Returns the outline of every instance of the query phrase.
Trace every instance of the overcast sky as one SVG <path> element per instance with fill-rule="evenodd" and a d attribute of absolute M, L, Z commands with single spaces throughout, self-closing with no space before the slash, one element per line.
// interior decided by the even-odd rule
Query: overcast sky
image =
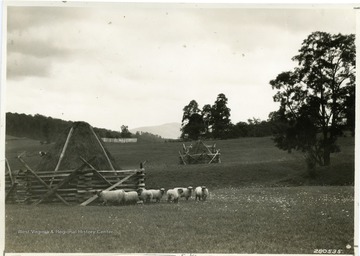
<path fill-rule="evenodd" d="M 355 13 L 351 7 L 323 8 L 271 8 L 259 5 L 254 8 L 236 8 L 232 6 L 179 5 L 117 4 L 91 7 L 8 7 L 6 111 L 29 114 L 40 114 L 66 120 L 89 122 L 93 126 L 117 130 L 123 125 L 128 125 L 130 129 L 142 126 L 156 125 L 172 122 L 181 122 L 184 106 L 196 99 L 201 109 L 204 104 L 213 104 L 219 93 L 224 93 L 228 99 L 228 106 L 231 110 L 231 122 L 236 123 L 254 117 L 266 120 L 270 112 L 279 109 L 271 97 L 275 94 L 268 82 L 280 73 L 292 69 L 295 64 L 291 59 L 296 54 L 302 42 L 311 32 L 318 31 L 347 34 L 355 32 Z"/>

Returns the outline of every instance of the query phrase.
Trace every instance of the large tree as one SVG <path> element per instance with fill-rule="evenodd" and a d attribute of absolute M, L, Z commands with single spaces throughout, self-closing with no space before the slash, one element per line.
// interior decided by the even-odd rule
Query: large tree
<path fill-rule="evenodd" d="M 211 121 L 210 123 L 213 137 L 216 139 L 223 139 L 227 138 L 228 135 L 231 128 L 230 112 L 230 108 L 227 107 L 227 104 L 228 100 L 224 94 L 220 93 L 217 97 L 216 101 L 212 107 L 211 116 Z"/>
<path fill-rule="evenodd" d="M 191 100 L 190 103 L 183 108 L 184 113 L 183 114 L 181 130 L 181 138 L 196 140 L 200 137 L 201 134 L 205 132 L 205 127 L 201 113 L 198 104 L 195 100 Z"/>
<path fill-rule="evenodd" d="M 293 70 L 279 74 L 276 79 L 269 81 L 273 89 L 277 90 L 273 100 L 280 103 L 280 110 L 272 117 L 280 124 L 275 137 L 275 143 L 280 149 L 289 150 L 300 150 L 306 153 L 308 161 L 314 168 L 315 164 L 330 165 L 330 154 L 339 149 L 336 143 L 337 138 L 341 133 L 345 125 L 351 123 L 350 118 L 354 115 L 351 109 L 354 105 L 355 79 L 355 35 L 334 35 L 323 32 L 314 32 L 304 40 L 298 54 L 292 59 L 297 62 L 297 67 Z"/>

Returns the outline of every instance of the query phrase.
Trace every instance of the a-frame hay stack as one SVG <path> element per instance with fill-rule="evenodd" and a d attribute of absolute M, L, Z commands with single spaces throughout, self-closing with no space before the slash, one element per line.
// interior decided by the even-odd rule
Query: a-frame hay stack
<path fill-rule="evenodd" d="M 26 168 L 26 171 L 20 171 L 16 178 L 17 185 L 14 189 L 15 196 L 7 197 L 18 203 L 31 203 L 36 204 L 46 202 L 61 202 L 67 204 L 79 204 L 86 205 L 97 199 L 93 192 L 100 190 L 123 189 L 127 191 L 132 191 L 145 186 L 144 181 L 144 169 L 124 170 L 118 168 L 113 158 L 93 129 L 89 124 L 82 122 L 75 122 L 72 126 L 61 134 L 58 140 L 47 154 L 41 160 L 35 171 L 20 158 Z"/>
<path fill-rule="evenodd" d="M 181 151 L 179 151 L 179 155 L 180 164 L 185 164 L 183 165 L 191 164 L 195 164 L 208 163 L 206 164 L 215 163 L 219 163 L 221 162 L 220 155 L 220 150 L 216 148 L 216 144 L 211 145 L 207 145 L 203 143 L 203 142 L 199 140 L 193 144 L 186 146 L 183 143 L 183 147 Z"/>
<path fill-rule="evenodd" d="M 47 171 L 51 170 L 55 172 L 63 170 L 67 170 L 74 169 L 83 164 L 83 163 L 79 156 L 88 159 L 92 157 L 96 157 L 92 164 L 97 170 L 105 170 L 118 169 L 113 158 L 102 142 L 94 132 L 93 128 L 88 124 L 84 122 L 75 122 L 72 126 L 65 130 L 59 137 L 56 143 L 46 155 L 42 159 L 37 168 L 39 172 Z"/>

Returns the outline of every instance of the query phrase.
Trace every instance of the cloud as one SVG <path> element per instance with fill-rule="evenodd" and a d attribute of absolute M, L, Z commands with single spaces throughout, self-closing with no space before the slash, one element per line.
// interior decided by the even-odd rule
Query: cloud
<path fill-rule="evenodd" d="M 80 20 L 83 16 L 78 8 L 33 7 L 32 7 L 8 7 L 7 40 L 7 79 L 23 79 L 30 76 L 44 77 L 50 75 L 54 63 L 66 60 L 75 54 L 77 49 L 70 48 L 72 46 L 62 44 L 61 37 L 64 35 L 56 30 L 54 32 L 52 29 L 59 26 L 64 29 L 75 20 Z"/>
<path fill-rule="evenodd" d="M 44 59 L 40 59 L 32 56 L 15 53 L 8 56 L 7 63 L 7 77 L 10 79 L 20 80 L 25 77 L 45 77 L 50 75 L 51 65 Z"/>
<path fill-rule="evenodd" d="M 31 7 L 27 6 L 9 6 L 7 9 L 7 28 L 8 32 L 20 32 L 28 30 L 34 27 L 52 26 L 52 25 L 61 23 L 68 22 L 89 18 L 82 10 L 84 8 L 75 7 L 67 8 L 55 7 L 35 6 Z"/>

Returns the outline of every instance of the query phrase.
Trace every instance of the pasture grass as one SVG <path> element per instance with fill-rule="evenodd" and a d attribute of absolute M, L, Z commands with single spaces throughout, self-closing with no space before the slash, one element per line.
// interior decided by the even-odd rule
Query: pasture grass
<path fill-rule="evenodd" d="M 311 186 L 302 186 L 298 187 L 247 187 L 243 188 L 227 187 L 212 190 L 208 201 L 201 202 L 181 200 L 178 204 L 169 204 L 164 201 L 147 205 L 67 207 L 60 205 L 40 205 L 36 206 L 16 205 L 6 205 L 6 229 L 5 252 L 76 252 L 159 253 L 305 253 L 313 253 L 315 249 L 337 249 L 342 253 L 351 254 L 354 250 L 345 248 L 348 244 L 353 245 L 353 215 L 354 209 L 353 192 L 354 188 L 350 186 L 333 187 Z M 32 234 L 32 230 L 55 233 Z M 67 234 L 56 233 L 56 230 L 68 232 Z M 93 231 L 98 233 L 83 233 L 87 231 Z"/>
<path fill-rule="evenodd" d="M 242 138 L 229 140 L 209 141 L 204 143 L 209 144 L 215 143 L 220 150 L 222 163 L 218 164 L 180 165 L 178 152 L 182 147 L 182 142 L 154 143 L 132 143 L 126 144 L 106 143 L 106 146 L 118 164 L 124 169 L 133 169 L 139 167 L 140 162 L 146 161 L 145 167 L 147 175 L 146 180 L 147 187 L 165 187 L 186 186 L 190 183 L 195 184 L 207 184 L 212 188 L 228 186 L 283 186 L 316 185 L 354 185 L 354 137 L 341 137 L 337 140 L 341 148 L 341 152 L 333 154 L 331 158 L 332 164 L 326 167 L 317 167 L 317 177 L 309 178 L 307 174 L 305 162 L 302 153 L 294 152 L 290 154 L 275 147 L 271 137 L 261 138 Z M 26 139 L 13 139 L 6 142 L 6 156 L 10 163 L 12 169 L 24 168 L 16 158 L 21 152 L 26 152 L 24 158 L 31 167 L 36 167 L 40 159 L 38 151 L 48 151 L 52 144 L 42 145 L 37 141 Z"/>

